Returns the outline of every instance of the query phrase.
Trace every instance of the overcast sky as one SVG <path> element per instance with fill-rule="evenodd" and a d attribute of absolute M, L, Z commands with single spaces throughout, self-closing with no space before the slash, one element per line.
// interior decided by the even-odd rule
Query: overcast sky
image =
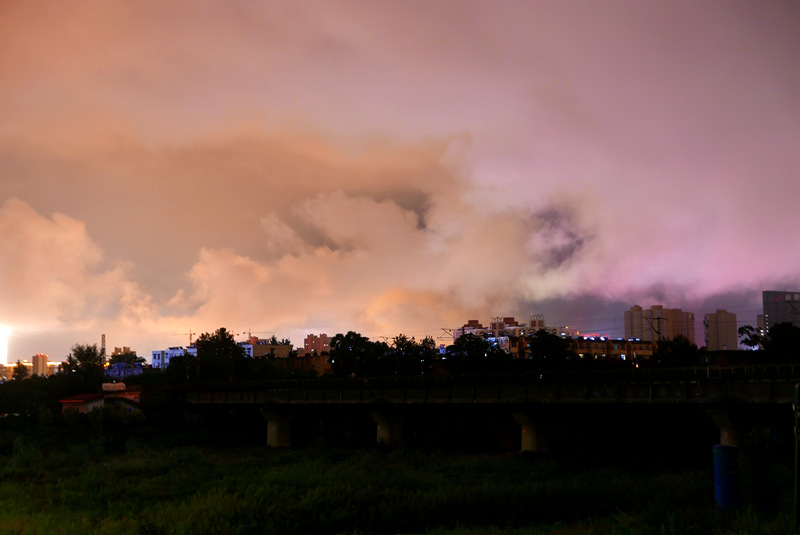
<path fill-rule="evenodd" d="M 297 347 L 308 333 L 357 331 L 376 340 L 402 333 L 421 338 L 475 319 L 544 313 L 548 324 L 573 324 L 586 330 L 622 337 L 622 311 L 634 304 L 679 307 L 699 315 L 725 306 L 744 323 L 755 323 L 763 290 L 800 287 L 800 4 L 794 1 L 418 1 L 384 2 L 117 1 L 39 2 L 7 0 L 0 3 L 0 324 L 10 327 L 9 361 L 28 358 L 40 351 L 62 361 L 76 342 L 128 346 L 149 359 L 151 350 L 188 343 L 188 333 L 226 327 L 233 332 L 290 338 Z"/>

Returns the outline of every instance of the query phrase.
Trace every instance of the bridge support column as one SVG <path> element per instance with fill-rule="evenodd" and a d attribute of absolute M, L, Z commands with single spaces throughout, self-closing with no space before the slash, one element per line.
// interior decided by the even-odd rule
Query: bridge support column
<path fill-rule="evenodd" d="M 709 414 L 715 426 L 720 429 L 720 444 L 713 447 L 715 499 L 718 510 L 736 508 L 739 504 L 739 472 L 738 449 L 740 434 L 739 426 L 736 425 L 734 418 L 729 410 L 709 410 Z"/>
<path fill-rule="evenodd" d="M 535 416 L 526 412 L 514 412 L 513 416 L 516 422 L 521 428 L 521 446 L 520 451 L 525 452 L 525 451 L 546 453 L 551 451 L 551 435 L 549 422 L 539 415 Z"/>
<path fill-rule="evenodd" d="M 405 418 L 401 417 L 396 414 L 391 413 L 387 411 L 371 411 L 370 414 L 377 427 L 377 443 L 389 446 L 402 445 L 402 425 Z"/>
<path fill-rule="evenodd" d="M 738 428 L 734 427 L 721 427 L 720 430 L 720 446 L 739 446 L 739 441 L 740 433 Z"/>
<path fill-rule="evenodd" d="M 262 414 L 267 421 L 267 445 L 270 447 L 291 447 L 291 420 L 289 415 L 283 412 L 271 411 L 262 411 Z"/>
<path fill-rule="evenodd" d="M 719 445 L 724 446 L 738 446 L 740 438 L 740 427 L 736 422 L 734 417 L 729 410 L 719 409 L 712 409 L 708 411 L 713 424 L 720 430 L 720 440 Z"/>

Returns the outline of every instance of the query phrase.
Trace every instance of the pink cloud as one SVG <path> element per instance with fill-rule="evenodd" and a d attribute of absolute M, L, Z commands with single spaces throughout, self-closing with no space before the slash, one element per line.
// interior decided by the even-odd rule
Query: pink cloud
<path fill-rule="evenodd" d="M 164 344 L 173 333 L 227 326 L 238 331 L 261 323 L 267 331 L 363 329 L 366 334 L 435 329 L 472 317 L 525 313 L 532 303 L 589 296 L 617 302 L 669 295 L 673 306 L 730 292 L 800 283 L 794 233 L 798 225 L 800 145 L 797 9 L 779 4 L 509 2 L 497 7 L 480 2 L 338 2 L 272 3 L 268 9 L 246 2 L 191 5 L 167 1 L 136 4 L 89 2 L 73 5 L 6 2 L 0 11 L 0 189 L 2 322 L 46 326 L 66 333 L 108 331 L 125 343 Z"/>

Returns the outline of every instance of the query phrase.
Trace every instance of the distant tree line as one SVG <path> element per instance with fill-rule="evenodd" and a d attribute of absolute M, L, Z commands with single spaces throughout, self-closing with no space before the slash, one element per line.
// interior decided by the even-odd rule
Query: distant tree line
<path fill-rule="evenodd" d="M 495 339 L 470 333 L 464 334 L 455 339 L 454 343 L 440 351 L 433 338 L 427 337 L 419 341 L 402 334 L 395 337 L 391 344 L 372 341 L 358 333 L 337 334 L 332 340 L 330 355 L 332 370 L 335 376 L 344 377 L 454 375 L 489 373 L 509 373 L 570 367 L 585 367 L 597 365 L 592 359 L 582 359 L 572 350 L 569 341 L 545 330 L 540 330 L 525 338 L 526 345 L 522 357 L 512 355 L 498 345 Z"/>
<path fill-rule="evenodd" d="M 388 377 L 528 372 L 542 370 L 574 369 L 578 370 L 611 369 L 637 366 L 652 367 L 676 367 L 712 365 L 713 355 L 682 335 L 657 342 L 652 357 L 638 360 L 602 359 L 579 356 L 573 349 L 570 341 L 542 328 L 522 338 L 523 348 L 519 355 L 512 355 L 498 346 L 494 339 L 469 333 L 459 337 L 441 352 L 435 340 L 429 336 L 419 340 L 401 333 L 390 341 L 375 341 L 355 331 L 336 334 L 331 341 L 329 355 L 332 374 L 337 377 Z M 272 359 L 246 359 L 243 349 L 235 342 L 231 333 L 222 328 L 213 333 L 204 333 L 197 341 L 197 356 L 172 357 L 164 378 L 168 383 L 252 380 L 266 380 L 294 376 L 277 370 Z M 800 358 L 800 329 L 788 324 L 774 326 L 768 335 L 759 340 L 764 349 L 761 353 L 745 352 L 754 360 L 760 362 L 789 362 Z M 509 336 L 515 344 L 520 342 L 519 337 Z M 740 334 L 751 333 L 749 329 L 740 330 Z"/>
<path fill-rule="evenodd" d="M 285 371 L 277 368 L 274 357 L 248 358 L 244 348 L 235 341 L 233 333 L 222 327 L 211 333 L 202 333 L 195 342 L 196 356 L 185 352 L 183 356 L 172 357 L 162 379 L 169 384 L 176 384 L 188 382 L 248 381 L 306 377 L 313 376 L 313 372 L 303 371 Z M 290 341 L 286 339 L 281 340 L 274 336 L 266 342 L 272 345 L 290 345 Z"/>
<path fill-rule="evenodd" d="M 332 374 L 337 377 L 387 377 L 453 375 L 491 373 L 522 373 L 541 370 L 596 370 L 635 366 L 654 367 L 704 366 L 714 363 L 714 355 L 682 336 L 659 341 L 651 358 L 638 361 L 581 357 L 573 351 L 569 341 L 545 330 L 539 330 L 525 337 L 520 355 L 512 355 L 500 348 L 493 339 L 472 334 L 461 335 L 441 352 L 436 341 L 429 336 L 419 340 L 401 333 L 390 341 L 374 341 L 354 331 L 334 335 L 329 354 Z M 197 355 L 173 356 L 166 371 L 146 369 L 141 375 L 126 378 L 127 383 L 157 388 L 161 386 L 201 382 L 230 382 L 315 377 L 314 372 L 279 369 L 273 357 L 247 358 L 244 350 L 234 339 L 234 335 L 223 327 L 213 332 L 201 334 L 196 343 Z M 0 413 L 20 413 L 35 414 L 39 408 L 60 412 L 59 400 L 74 394 L 98 392 L 105 377 L 103 365 L 104 356 L 97 346 L 76 344 L 61 365 L 60 372 L 51 377 L 28 377 L 29 371 L 21 363 L 14 368 L 13 380 L 0 385 Z M 780 323 L 763 333 L 751 326 L 741 327 L 738 332 L 742 345 L 756 350 L 738 352 L 751 364 L 800 362 L 800 328 L 788 323 Z M 110 357 L 109 363 L 121 362 L 131 366 L 144 363 L 144 359 L 131 352 Z"/>
<path fill-rule="evenodd" d="M 688 367 L 715 364 L 715 355 L 682 335 L 656 341 L 653 355 L 645 360 L 581 357 L 573 349 L 569 340 L 542 329 L 523 337 L 508 336 L 515 346 L 522 348 L 518 355 L 512 355 L 499 347 L 494 339 L 469 333 L 460 336 L 440 354 L 434 339 L 427 337 L 419 342 L 402 334 L 396 337 L 392 343 L 373 341 L 358 333 L 337 334 L 332 340 L 330 355 L 333 374 L 343 377 L 398 376 L 403 375 L 501 373 L 528 372 L 542 370 L 594 370 L 633 367 Z M 800 362 L 800 328 L 788 323 L 774 325 L 766 335 L 759 335 L 754 328 L 747 326 L 738 330 L 743 344 L 761 351 L 742 351 L 738 360 L 748 363 L 777 363 Z"/>

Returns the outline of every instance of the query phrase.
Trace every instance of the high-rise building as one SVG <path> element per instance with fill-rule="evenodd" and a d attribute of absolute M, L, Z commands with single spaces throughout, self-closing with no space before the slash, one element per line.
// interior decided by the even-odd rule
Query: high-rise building
<path fill-rule="evenodd" d="M 651 336 L 646 338 L 645 335 L 645 327 L 649 325 L 644 320 L 644 315 L 642 307 L 638 305 L 633 305 L 630 310 L 624 312 L 624 330 L 626 339 L 652 340 Z"/>
<path fill-rule="evenodd" d="M 461 336 L 468 334 L 472 334 L 477 336 L 481 336 L 490 333 L 490 329 L 483 326 L 479 320 L 468 320 L 467 323 L 457 329 L 453 329 L 453 337 L 454 343 Z"/>
<path fill-rule="evenodd" d="M 540 330 L 546 328 L 544 314 L 530 314 L 530 320 L 529 324 L 530 328 L 534 331 Z"/>
<path fill-rule="evenodd" d="M 738 332 L 737 319 L 736 315 L 725 310 L 716 310 L 715 313 L 705 314 L 703 323 L 705 328 L 705 343 L 708 351 L 731 350 L 738 349 Z"/>
<path fill-rule="evenodd" d="M 680 335 L 689 339 L 692 343 L 696 343 L 695 328 L 695 314 L 690 312 L 685 312 L 680 309 L 668 309 L 656 304 L 646 311 L 636 304 L 630 310 L 624 312 L 625 332 L 625 339 L 637 338 L 641 340 L 656 341 L 663 339 L 671 339 Z"/>
<path fill-rule="evenodd" d="M 33 375 L 45 376 L 48 375 L 48 356 L 40 353 L 33 356 L 32 371 Z"/>
<path fill-rule="evenodd" d="M 305 354 L 314 354 L 319 355 L 330 352 L 330 339 L 327 334 L 323 333 L 319 335 L 309 334 L 304 340 L 304 345 L 303 349 Z"/>
<path fill-rule="evenodd" d="M 766 319 L 765 314 L 758 314 L 756 317 L 756 327 L 762 335 L 766 333 Z"/>
<path fill-rule="evenodd" d="M 526 323 L 517 321 L 514 316 L 496 317 L 492 317 L 490 323 L 489 327 L 484 327 L 479 320 L 470 320 L 462 326 L 452 330 L 454 343 L 461 336 L 468 334 L 472 334 L 481 337 L 491 337 L 496 338 L 512 336 L 517 337 L 528 334 L 531 334 L 539 330 L 553 330 L 545 326 L 545 318 L 543 314 L 530 314 L 530 320 Z"/>
<path fill-rule="evenodd" d="M 527 328 L 523 325 L 520 325 L 518 321 L 513 317 L 501 317 L 491 317 L 490 330 L 494 337 L 506 336 L 510 334 L 515 335 L 521 330 Z"/>
<path fill-rule="evenodd" d="M 800 291 L 763 291 L 762 294 L 765 329 L 767 332 L 770 328 L 779 323 L 790 323 L 800 328 Z"/>
<path fill-rule="evenodd" d="M 119 356 L 125 354 L 131 354 L 136 355 L 136 351 L 132 351 L 129 346 L 125 346 L 121 347 L 115 347 L 113 352 L 112 352 L 111 356 Z"/>

